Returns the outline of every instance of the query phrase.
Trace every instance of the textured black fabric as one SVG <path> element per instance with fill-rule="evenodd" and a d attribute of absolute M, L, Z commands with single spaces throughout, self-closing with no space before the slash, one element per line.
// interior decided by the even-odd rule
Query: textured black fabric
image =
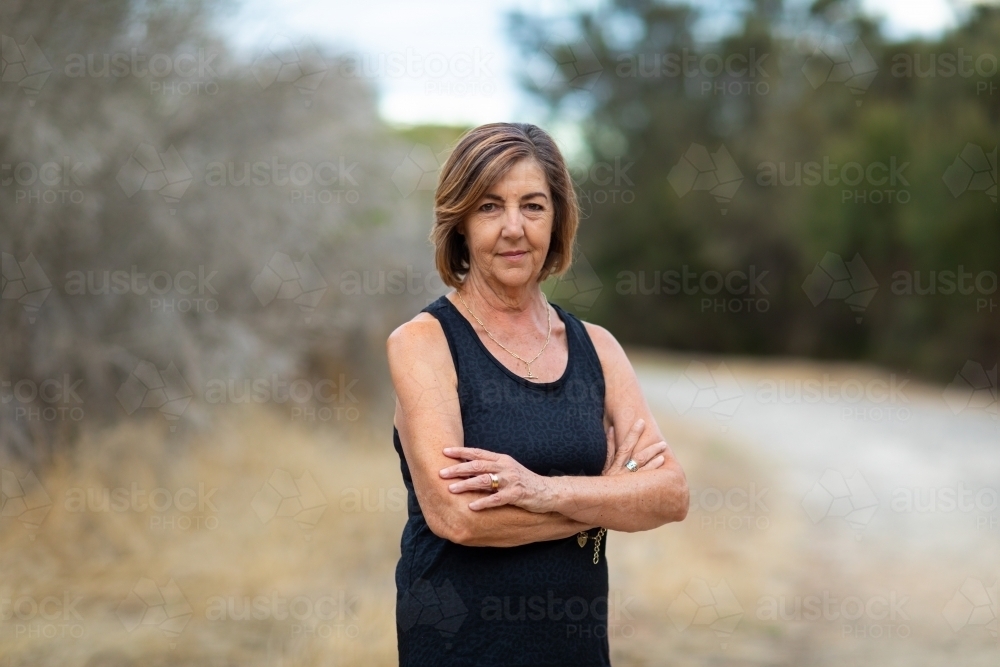
<path fill-rule="evenodd" d="M 589 531 L 589 539 L 581 549 L 576 536 L 506 548 L 462 546 L 436 536 L 427 525 L 416 498 L 398 433 L 394 428 L 394 443 L 408 495 L 408 519 L 401 538 L 401 556 L 396 569 L 397 599 L 397 639 L 402 667 L 470 665 L 483 666 L 610 666 L 607 633 L 608 572 L 605 555 L 607 533 L 601 543 L 599 563 L 593 564 L 596 530 Z M 605 386 L 599 359 L 581 320 L 555 306 L 566 327 L 569 351 L 566 370 L 561 378 L 551 383 L 533 383 L 509 371 L 487 350 L 468 320 L 443 296 L 424 309 L 441 322 L 456 367 L 465 445 L 508 454 L 535 473 L 545 475 L 600 475 L 606 458 L 606 440 L 603 428 Z"/>

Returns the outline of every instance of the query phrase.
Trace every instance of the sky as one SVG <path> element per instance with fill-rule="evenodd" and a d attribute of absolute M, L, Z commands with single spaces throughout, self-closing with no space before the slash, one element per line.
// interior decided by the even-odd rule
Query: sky
<path fill-rule="evenodd" d="M 513 71 L 518 57 L 505 29 L 505 15 L 514 8 L 556 18 L 572 7 L 598 5 L 601 0 L 369 0 L 362 2 L 339 0 L 305 0 L 278 2 L 271 0 L 243 0 L 221 25 L 237 48 L 253 53 L 274 38 L 308 39 L 317 44 L 328 44 L 351 55 L 378 90 L 380 115 L 389 123 L 403 126 L 430 123 L 475 125 L 495 121 L 537 121 L 539 112 L 519 88 Z M 863 6 L 872 16 L 883 17 L 886 34 L 891 37 L 932 36 L 954 25 L 969 0 L 861 0 Z M 726 9 L 739 5 L 738 0 L 693 0 L 715 19 L 706 29 L 725 30 L 728 26 Z"/>

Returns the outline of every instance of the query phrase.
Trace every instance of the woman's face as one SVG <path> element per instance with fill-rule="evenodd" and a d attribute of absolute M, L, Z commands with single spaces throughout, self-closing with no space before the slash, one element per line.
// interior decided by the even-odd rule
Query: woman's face
<path fill-rule="evenodd" d="M 485 194 L 465 220 L 464 232 L 470 253 L 470 273 L 502 284 L 507 287 L 523 287 L 534 281 L 538 276 L 548 252 L 554 217 L 553 202 L 545 174 L 535 159 L 527 158 L 514 163 L 508 173 Z"/>

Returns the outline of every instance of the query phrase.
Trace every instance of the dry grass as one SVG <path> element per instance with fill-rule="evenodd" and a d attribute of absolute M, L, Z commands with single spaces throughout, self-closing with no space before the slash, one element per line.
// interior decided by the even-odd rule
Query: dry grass
<path fill-rule="evenodd" d="M 158 420 L 125 423 L 109 431 L 89 433 L 72 456 L 37 474 L 53 506 L 37 529 L 5 516 L 0 534 L 0 597 L 16 615 L 0 621 L 0 664 L 111 667 L 130 665 L 395 665 L 394 573 L 405 512 L 399 468 L 389 432 L 347 434 L 306 428 L 273 411 L 234 411 L 220 412 L 211 431 L 178 439 Z M 876 539 L 858 550 L 839 531 L 809 524 L 783 476 L 781 464 L 742 447 L 736 436 L 706 429 L 676 416 L 658 418 L 695 489 L 768 488 L 765 514 L 754 514 L 749 528 L 739 512 L 693 512 L 685 523 L 638 534 L 611 533 L 608 544 L 612 594 L 631 601 L 612 625 L 612 653 L 616 666 L 665 665 L 942 664 L 961 654 L 964 665 L 995 664 L 997 646 L 986 639 L 956 639 L 939 615 L 950 594 L 948 584 L 934 580 L 934 557 L 915 553 L 904 559 Z M 845 637 L 842 622 L 772 622 L 756 618 L 756 602 L 763 596 L 810 594 L 825 590 L 864 597 L 896 591 L 931 603 L 910 605 L 907 638 Z M 67 501 L 82 489 L 199 489 L 217 489 L 208 506 L 191 510 L 76 511 Z M 698 625 L 679 632 L 669 607 L 696 577 L 713 586 L 724 580 L 744 611 L 734 632 L 718 634 Z M 253 500 L 277 469 L 313 478 L 327 506 L 320 517 L 262 517 Z M 184 599 L 163 610 L 181 619 L 179 635 L 154 622 L 129 629 L 138 616 L 119 606 L 144 577 L 163 589 L 173 580 Z M 218 599 L 241 601 L 260 596 L 269 602 L 299 598 L 299 612 L 323 598 L 336 601 L 299 619 L 275 618 L 215 620 Z M 50 619 L 30 609 L 48 597 L 78 599 L 72 614 L 49 601 Z"/>

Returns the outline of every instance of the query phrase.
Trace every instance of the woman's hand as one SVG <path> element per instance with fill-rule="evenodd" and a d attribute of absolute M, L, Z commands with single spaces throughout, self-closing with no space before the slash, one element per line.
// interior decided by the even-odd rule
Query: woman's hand
<path fill-rule="evenodd" d="M 464 461 L 440 470 L 442 478 L 461 478 L 450 484 L 449 489 L 453 494 L 471 491 L 491 492 L 492 487 L 491 472 L 499 478 L 500 486 L 496 492 L 470 502 L 469 509 L 478 510 L 505 505 L 513 505 L 535 513 L 553 512 L 555 506 L 554 489 L 550 478 L 533 473 L 510 456 L 477 448 L 459 447 L 448 447 L 443 450 L 444 455 Z M 655 470 L 664 464 L 667 444 L 663 441 L 648 446 L 636 454 L 632 454 L 645 428 L 644 420 L 638 419 L 627 434 L 621 447 L 616 447 L 614 426 L 609 427 L 607 434 L 609 451 L 615 452 L 602 472 L 602 477 L 632 472 L 624 465 L 630 458 L 635 460 L 639 470 Z"/>
<path fill-rule="evenodd" d="M 667 449 L 667 445 L 664 440 L 648 446 L 637 454 L 633 455 L 634 450 L 646 425 L 643 419 L 638 419 L 629 431 L 621 447 L 616 447 L 614 425 L 610 426 L 607 433 L 608 446 L 609 452 L 614 452 L 614 456 L 610 455 L 601 476 L 615 475 L 632 472 L 625 465 L 631 457 L 638 465 L 638 470 L 653 470 L 662 466 L 666 460 L 663 454 Z"/>
<path fill-rule="evenodd" d="M 491 492 L 492 484 L 490 473 L 497 475 L 500 485 L 498 491 L 469 503 L 469 509 L 478 510 L 505 505 L 512 505 L 536 513 L 552 512 L 555 502 L 546 477 L 533 473 L 510 456 L 476 448 L 460 447 L 447 447 L 443 451 L 446 456 L 466 461 L 440 470 L 442 478 L 465 478 L 452 483 L 448 487 L 453 494 L 471 491 Z"/>

